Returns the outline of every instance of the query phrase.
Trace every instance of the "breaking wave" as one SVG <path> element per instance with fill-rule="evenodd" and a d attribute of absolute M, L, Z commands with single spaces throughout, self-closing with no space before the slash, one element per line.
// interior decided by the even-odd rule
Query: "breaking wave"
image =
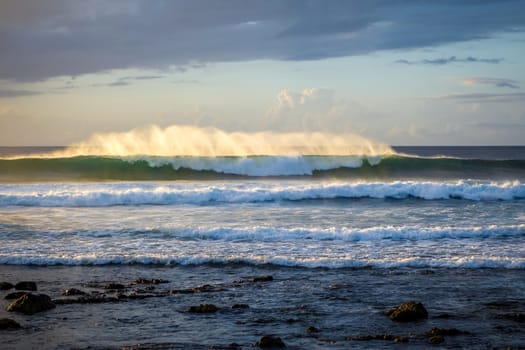
<path fill-rule="evenodd" d="M 5 182 L 44 181 L 122 180 L 133 181 L 156 180 L 175 180 L 224 179 L 244 177 L 286 177 L 352 178 L 365 179 L 381 178 L 404 179 L 408 178 L 463 179 L 467 178 L 486 179 L 525 179 L 525 160 L 487 160 L 440 158 L 425 158 L 402 156 L 296 156 L 199 157 L 180 156 L 176 157 L 152 156 L 108 157 L 92 156 L 78 156 L 66 158 L 32 158 L 0 159 L 0 180 Z"/>
<path fill-rule="evenodd" d="M 280 183 L 259 181 L 261 182 L 194 183 L 101 183 L 49 185 L 45 184 L 13 184 L 0 186 L 0 206 L 86 207 L 98 207 L 122 205 L 172 205 L 187 204 L 204 205 L 218 203 L 254 203 L 261 202 L 317 200 L 371 198 L 382 199 L 400 199 L 415 198 L 427 200 L 442 200 L 459 199 L 476 201 L 497 200 L 525 200 L 525 185 L 518 181 L 506 182 L 491 182 L 469 181 L 441 182 L 411 181 L 349 183 L 333 182 L 327 183 L 323 182 L 307 183 L 292 181 Z"/>

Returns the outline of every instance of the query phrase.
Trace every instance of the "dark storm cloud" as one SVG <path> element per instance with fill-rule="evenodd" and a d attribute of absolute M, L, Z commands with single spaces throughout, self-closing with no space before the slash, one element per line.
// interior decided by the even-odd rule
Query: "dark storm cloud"
<path fill-rule="evenodd" d="M 415 0 L 341 0 L 319 1 L 297 0 L 233 0 L 151 1 L 143 0 L 127 1 L 1 0 L 0 5 L 0 79 L 31 81 L 62 75 L 76 76 L 82 74 L 125 68 L 166 69 L 177 67 L 189 67 L 210 62 L 264 59 L 287 60 L 309 60 L 370 53 L 377 50 L 425 47 L 455 42 L 488 38 L 497 33 L 521 31 L 525 28 L 525 2 L 521 0 L 504 0 L 500 1 L 448 0 L 423 1 Z"/>
<path fill-rule="evenodd" d="M 419 64 L 436 65 L 444 65 L 454 63 L 482 63 L 497 64 L 502 62 L 504 60 L 501 58 L 479 58 L 470 56 L 465 58 L 459 58 L 455 56 L 450 56 L 452 57 L 445 58 L 427 59 L 415 61 L 411 61 L 403 59 L 395 61 L 397 63 L 409 65 Z"/>

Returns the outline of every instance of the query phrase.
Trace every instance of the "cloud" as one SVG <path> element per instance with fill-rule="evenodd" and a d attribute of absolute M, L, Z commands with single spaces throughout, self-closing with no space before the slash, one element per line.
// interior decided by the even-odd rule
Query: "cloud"
<path fill-rule="evenodd" d="M 130 76 L 122 78 L 120 79 L 123 80 L 154 80 L 161 79 L 165 76 L 159 75 L 150 75 L 148 76 Z"/>
<path fill-rule="evenodd" d="M 474 77 L 462 78 L 462 84 L 465 85 L 470 86 L 485 85 L 489 85 L 500 88 L 504 88 L 519 89 L 520 87 L 518 81 L 510 79 L 500 78 L 475 77 Z"/>
<path fill-rule="evenodd" d="M 164 78 L 164 76 L 158 75 L 150 75 L 146 76 L 128 76 L 120 78 L 117 80 L 110 83 L 104 84 L 95 84 L 92 86 L 97 87 L 103 86 L 108 87 L 117 87 L 133 85 L 132 84 L 133 81 L 138 81 L 155 80 Z"/>
<path fill-rule="evenodd" d="M 144 69 L 174 69 L 213 62 L 242 61 L 260 59 L 287 60 L 311 60 L 365 54 L 380 50 L 418 48 L 488 38 L 503 32 L 522 32 L 525 28 L 525 2 L 520 0 L 490 1 L 457 0 L 453 1 L 387 0 L 366 1 L 354 0 L 314 1 L 296 0 L 285 1 L 225 0 L 169 1 L 128 0 L 103 1 L 29 0 L 21 2 L 12 1 L 0 3 L 0 78 L 19 81 L 35 81 L 57 76 L 73 76 L 117 69 L 135 68 Z M 502 59 L 482 59 L 467 56 L 463 62 L 497 63 Z M 427 64 L 450 64 L 449 59 L 428 60 Z"/>
<path fill-rule="evenodd" d="M 410 61 L 405 59 L 395 61 L 395 63 L 410 65 L 420 64 L 433 65 L 443 65 L 455 63 L 481 63 L 498 64 L 504 60 L 501 58 L 483 58 L 471 57 L 471 56 L 463 58 L 459 58 L 455 56 L 450 57 L 446 58 L 426 59 L 414 61 Z"/>
<path fill-rule="evenodd" d="M 502 129 L 505 131 L 509 130 L 512 131 L 512 130 L 525 129 L 525 124 L 523 123 L 505 123 L 497 122 L 499 123 L 493 122 L 476 122 L 478 123 L 474 123 L 468 124 L 473 127 L 474 127 L 490 129 Z"/>
<path fill-rule="evenodd" d="M 193 85 L 201 83 L 197 80 L 193 79 L 183 79 L 181 80 L 177 80 L 173 81 L 173 84 L 184 85 Z"/>
<path fill-rule="evenodd" d="M 266 127 L 272 130 L 289 131 L 312 131 L 314 130 L 336 132 L 347 131 L 359 132 L 363 130 L 356 130 L 355 119 L 356 115 L 362 114 L 362 108 L 356 104 L 346 100 L 337 100 L 335 97 L 335 90 L 324 88 L 306 88 L 300 92 L 296 92 L 285 89 L 281 90 L 277 95 L 272 105 L 266 113 L 267 123 Z"/>
<path fill-rule="evenodd" d="M 11 98 L 16 97 L 29 96 L 41 94 L 42 93 L 37 91 L 21 90 L 20 90 L 0 89 L 0 98 Z"/>
<path fill-rule="evenodd" d="M 495 103 L 504 102 L 510 102 L 514 101 L 521 102 L 525 101 L 525 93 L 521 92 L 517 93 L 482 93 L 460 94 L 455 94 L 447 95 L 437 98 L 443 100 L 448 100 L 455 101 L 463 103 L 486 103 L 491 102 Z"/>

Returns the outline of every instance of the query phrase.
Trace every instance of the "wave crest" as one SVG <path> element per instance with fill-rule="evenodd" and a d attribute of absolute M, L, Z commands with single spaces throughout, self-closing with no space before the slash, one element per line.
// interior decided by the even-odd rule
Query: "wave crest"
<path fill-rule="evenodd" d="M 460 199 L 477 201 L 490 200 L 519 200 L 525 198 L 525 185 L 518 181 L 481 183 L 473 181 L 458 181 L 449 183 L 435 182 L 399 181 L 393 182 L 349 183 L 322 183 L 306 184 L 299 182 L 291 182 L 287 184 L 265 183 L 250 183 L 248 187 L 243 183 L 205 184 L 165 184 L 131 183 L 71 184 L 58 186 L 42 184 L 24 185 L 0 185 L 0 206 L 14 206 L 75 207 L 129 205 L 163 205 L 225 203 L 251 203 L 275 201 L 293 201 L 327 199 L 386 198 L 400 199 L 415 198 L 427 200 L 437 200 Z"/>

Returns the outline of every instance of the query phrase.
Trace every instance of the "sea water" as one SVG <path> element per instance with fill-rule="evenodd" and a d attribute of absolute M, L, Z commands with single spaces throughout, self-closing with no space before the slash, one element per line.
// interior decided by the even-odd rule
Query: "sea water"
<path fill-rule="evenodd" d="M 39 158 L 20 157 L 0 160 L 0 213 L 0 263 L 29 265 L 178 264 L 228 263 L 235 262 L 289 266 L 342 268 L 347 267 L 481 267 L 525 268 L 525 160 L 523 148 L 502 148 L 441 148 L 424 157 L 417 154 L 430 152 L 428 148 L 409 148 L 413 154 L 373 158 L 350 156 L 164 157 L 107 158 L 103 157 Z"/>
<path fill-rule="evenodd" d="M 69 321 L 54 329 L 51 341 L 44 321 L 34 316 L 29 322 L 40 324 L 22 344 L 17 336 L 6 338 L 14 349 L 21 344 L 31 346 L 31 339 L 50 341 L 50 348 L 70 348 L 77 345 L 122 346 L 139 340 L 154 343 L 180 341 L 188 342 L 173 348 L 195 348 L 234 341 L 252 345 L 262 332 L 279 334 L 295 348 L 344 348 L 365 346 L 344 342 L 345 336 L 394 331 L 400 333 L 421 332 L 434 325 L 460 327 L 476 335 L 465 338 L 455 345 L 471 347 L 523 345 L 519 325 L 494 316 L 476 319 L 476 311 L 493 302 L 508 298 L 522 311 L 525 262 L 525 147 L 413 147 L 396 149 L 397 153 L 380 156 L 320 156 L 308 155 L 191 157 L 171 156 L 97 156 L 45 157 L 46 149 L 4 149 L 0 165 L 0 263 L 3 279 L 15 279 L 17 275 L 39 280 L 53 294 L 83 280 L 132 280 L 138 273 L 151 274 L 191 287 L 198 284 L 227 282 L 243 276 L 266 273 L 276 276 L 276 283 L 268 287 L 230 291 L 210 299 L 191 295 L 176 300 L 150 301 L 132 306 L 113 305 L 86 313 L 85 309 L 57 308 L 58 317 L 72 317 L 81 329 L 72 331 Z M 380 312 L 406 298 L 418 298 L 431 306 L 434 322 L 407 329 L 384 320 Z M 223 313 L 215 318 L 189 318 L 182 312 L 188 304 L 204 302 L 252 304 L 247 314 Z M 300 332 L 312 322 L 327 332 L 314 344 Z M 436 315 L 452 313 L 452 321 L 439 320 Z M 201 327 L 210 329 L 205 341 L 199 338 Z M 108 332 L 97 330 L 100 323 L 107 324 Z M 416 340 L 417 349 L 427 340 Z M 347 308 L 355 311 L 337 315 Z M 384 346 L 373 342 L 369 348 Z M 332 291 L 331 285 L 343 286 Z"/>

